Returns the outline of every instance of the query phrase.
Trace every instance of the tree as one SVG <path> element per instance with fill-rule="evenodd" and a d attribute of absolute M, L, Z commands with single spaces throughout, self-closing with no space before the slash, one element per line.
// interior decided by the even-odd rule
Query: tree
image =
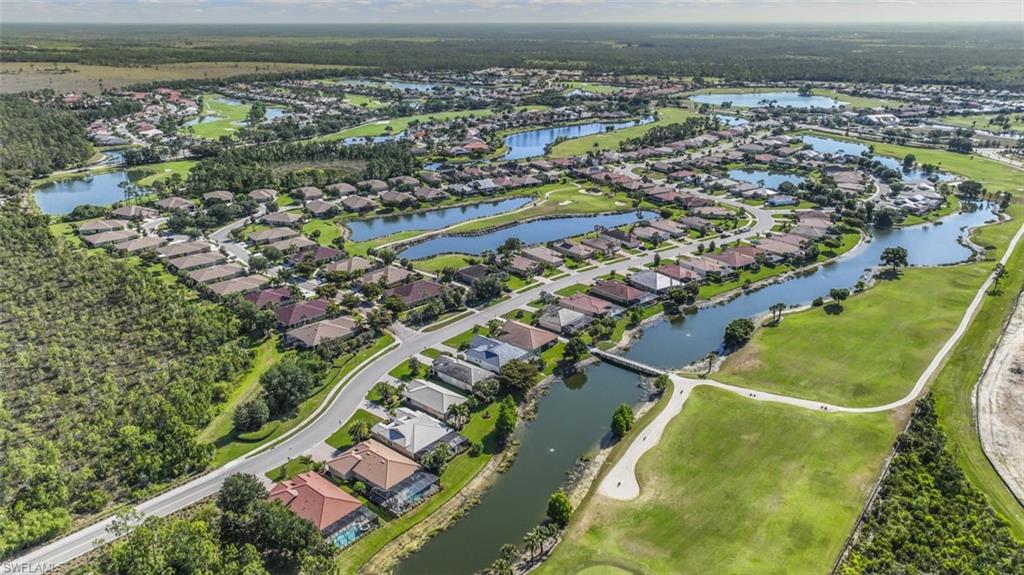
<path fill-rule="evenodd" d="M 264 391 L 264 397 L 272 415 L 277 417 L 286 413 L 303 401 L 316 383 L 316 375 L 308 368 L 294 360 L 288 361 L 287 360 L 271 367 L 259 378 Z"/>
<path fill-rule="evenodd" d="M 736 349 L 746 344 L 752 336 L 755 330 L 755 325 L 749 318 L 739 318 L 730 322 L 725 329 L 724 336 L 724 342 L 727 349 Z"/>
<path fill-rule="evenodd" d="M 915 165 L 916 161 L 916 157 L 912 154 L 907 153 L 902 162 L 902 166 L 904 170 L 910 170 Z"/>
<path fill-rule="evenodd" d="M 543 544 L 543 537 L 539 527 L 534 527 L 523 537 L 523 545 L 529 553 L 531 560 L 535 559 L 537 550 L 541 548 Z"/>
<path fill-rule="evenodd" d="M 573 336 L 567 343 L 563 352 L 563 361 L 568 365 L 575 365 L 589 354 L 589 348 L 580 336 Z"/>
<path fill-rule="evenodd" d="M 246 119 L 247 124 L 251 126 L 260 123 L 265 119 L 267 110 L 265 104 L 260 101 L 255 101 L 249 109 Z"/>
<path fill-rule="evenodd" d="M 257 397 L 239 406 L 235 411 L 232 418 L 233 428 L 236 432 L 241 433 L 253 431 L 259 429 L 268 421 L 270 414 L 269 408 L 265 400 L 261 397 Z"/>
<path fill-rule="evenodd" d="M 426 470 L 437 476 L 442 475 L 447 465 L 453 454 L 451 449 L 446 443 L 441 443 L 422 457 L 420 462 Z"/>
<path fill-rule="evenodd" d="M 495 425 L 495 431 L 503 444 L 507 444 L 508 440 L 514 432 L 518 424 L 518 409 L 516 403 L 509 394 L 501 401 Z"/>
<path fill-rule="evenodd" d="M 372 428 L 369 422 L 363 419 L 361 419 L 354 422 L 350 427 L 348 432 L 349 436 L 354 443 L 359 443 L 368 439 L 372 436 Z"/>
<path fill-rule="evenodd" d="M 908 258 L 909 254 L 907 249 L 902 246 L 892 246 L 884 249 L 881 255 L 881 262 L 889 267 L 893 276 L 897 275 L 899 267 L 905 267 L 909 265 Z"/>
<path fill-rule="evenodd" d="M 705 377 L 710 374 L 715 364 L 719 357 L 719 355 L 716 351 L 712 350 L 704 358 L 707 363 L 707 369 L 705 373 Z"/>
<path fill-rule="evenodd" d="M 501 366 L 499 373 L 499 378 L 502 385 L 508 389 L 521 392 L 529 391 L 538 381 L 539 371 L 535 365 L 529 362 L 517 359 L 513 359 Z"/>
<path fill-rule="evenodd" d="M 384 248 L 377 251 L 375 255 L 380 259 L 387 265 L 391 264 L 397 257 L 396 253 L 393 249 L 389 248 Z"/>
<path fill-rule="evenodd" d="M 826 307 L 826 312 L 832 312 L 836 313 L 844 311 L 843 302 L 848 298 L 850 293 L 848 289 L 844 288 L 831 288 L 828 294 L 832 301 L 830 305 Z"/>
<path fill-rule="evenodd" d="M 611 428 L 613 436 L 617 439 L 621 439 L 631 430 L 635 420 L 632 408 L 627 404 L 623 403 L 617 407 L 612 417 Z"/>
<path fill-rule="evenodd" d="M 982 197 L 985 192 L 984 186 L 979 182 L 971 180 L 967 180 L 960 183 L 957 187 L 958 193 L 969 199 L 977 199 Z"/>
<path fill-rule="evenodd" d="M 772 318 L 771 323 L 776 324 L 781 321 L 782 315 L 786 308 L 786 304 L 781 302 L 774 304 L 769 308 L 772 314 Z"/>
<path fill-rule="evenodd" d="M 652 384 L 654 388 L 659 394 L 662 393 L 670 387 L 671 381 L 668 375 L 664 373 L 661 373 L 654 379 Z"/>
<path fill-rule="evenodd" d="M 562 528 L 567 526 L 573 512 L 573 507 L 571 502 L 566 494 L 560 490 L 551 495 L 547 506 L 546 515 L 552 522 Z"/>
<path fill-rule="evenodd" d="M 997 263 L 992 272 L 992 283 L 991 294 L 1000 294 L 999 286 L 1000 282 L 1005 278 L 1006 274 L 1005 266 L 1001 263 Z"/>
<path fill-rule="evenodd" d="M 259 479 L 253 475 L 244 473 L 235 473 L 225 478 L 217 499 L 217 506 L 221 511 L 239 514 L 248 514 L 257 503 L 265 500 L 267 496 L 267 490 Z"/>

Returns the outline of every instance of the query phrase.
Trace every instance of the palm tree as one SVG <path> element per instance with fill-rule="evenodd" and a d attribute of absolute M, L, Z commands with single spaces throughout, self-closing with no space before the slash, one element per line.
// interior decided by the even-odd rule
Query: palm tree
<path fill-rule="evenodd" d="M 540 527 L 534 527 L 523 537 L 523 544 L 529 552 L 531 561 L 535 558 L 537 549 L 542 546 L 544 539 L 540 532 Z"/>
<path fill-rule="evenodd" d="M 769 308 L 772 313 L 772 323 L 776 324 L 781 320 L 782 314 L 786 307 L 784 303 L 781 302 L 774 304 Z"/>

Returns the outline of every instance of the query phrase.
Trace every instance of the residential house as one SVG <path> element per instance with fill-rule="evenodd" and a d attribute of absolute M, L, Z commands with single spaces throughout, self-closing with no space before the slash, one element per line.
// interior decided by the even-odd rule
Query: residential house
<path fill-rule="evenodd" d="M 401 299 L 406 308 L 410 308 L 418 306 L 440 297 L 443 291 L 443 285 L 430 280 L 422 279 L 413 282 L 402 284 L 392 288 L 385 290 L 385 296 L 396 296 Z"/>
<path fill-rule="evenodd" d="M 557 333 L 565 335 L 572 335 L 584 329 L 592 320 L 589 316 L 577 311 L 563 307 L 552 305 L 545 308 L 539 316 L 537 321 L 539 326 Z"/>
<path fill-rule="evenodd" d="M 687 233 L 687 227 L 684 225 L 668 219 L 658 219 L 650 222 L 649 226 L 658 230 L 665 232 L 670 237 L 674 238 L 682 236 Z"/>
<path fill-rule="evenodd" d="M 359 481 L 368 487 L 367 498 L 388 511 L 396 515 L 401 515 L 439 490 L 437 477 L 420 469 L 418 463 L 372 438 L 354 446 L 338 457 L 327 462 L 328 474 L 345 481 Z"/>
<path fill-rule="evenodd" d="M 557 343 L 558 337 L 552 333 L 512 320 L 507 320 L 501 327 L 497 339 L 503 342 L 536 355 L 551 347 Z"/>
<path fill-rule="evenodd" d="M 327 194 L 338 197 L 354 194 L 357 192 L 355 186 L 343 182 L 327 185 L 324 190 Z"/>
<path fill-rule="evenodd" d="M 561 266 L 564 260 L 555 252 L 543 246 L 533 246 L 522 249 L 521 254 L 524 257 L 533 260 L 545 266 L 556 267 Z"/>
<path fill-rule="evenodd" d="M 589 289 L 591 294 L 625 307 L 629 307 L 646 304 L 654 300 L 655 296 L 652 294 L 617 280 L 607 280 L 598 282 Z"/>
<path fill-rule="evenodd" d="M 156 206 L 164 210 L 172 211 L 193 212 L 197 209 L 196 204 L 190 200 L 176 196 L 165 198 L 155 202 Z"/>
<path fill-rule="evenodd" d="M 356 185 L 357 188 L 366 192 L 374 193 L 378 194 L 386 191 L 390 188 L 387 183 L 378 179 L 371 179 L 358 182 Z"/>
<path fill-rule="evenodd" d="M 449 409 L 454 405 L 460 405 L 467 401 L 466 397 L 439 385 L 423 380 L 417 379 L 407 385 L 403 393 L 404 400 L 413 408 L 424 412 L 442 421 L 446 419 Z"/>
<path fill-rule="evenodd" d="M 509 267 L 510 271 L 520 277 L 529 278 L 541 272 L 541 264 L 533 260 L 517 254 L 512 256 L 509 261 Z"/>
<path fill-rule="evenodd" d="M 270 489 L 268 497 L 270 501 L 280 502 L 297 515 L 313 523 L 323 536 L 328 536 L 356 522 L 370 521 L 369 513 L 358 499 L 344 491 L 314 471 L 307 471 L 287 480 L 277 483 Z"/>
<path fill-rule="evenodd" d="M 360 256 L 351 256 L 353 257 L 343 259 L 330 263 L 323 267 L 324 273 L 342 272 L 348 274 L 353 274 L 365 271 L 373 267 L 371 262 Z"/>
<path fill-rule="evenodd" d="M 551 249 L 567 257 L 580 261 L 587 260 L 593 256 L 594 250 L 588 247 L 572 241 L 566 239 L 557 241 L 550 243 Z"/>
<path fill-rule="evenodd" d="M 358 283 L 361 285 L 380 284 L 388 288 L 393 287 L 405 281 L 413 275 L 412 272 L 393 265 L 388 265 L 382 268 L 368 272 L 359 278 Z"/>
<path fill-rule="evenodd" d="M 300 232 L 292 228 L 284 227 L 276 227 L 268 229 L 256 231 L 249 234 L 248 240 L 255 244 L 266 244 L 300 236 Z"/>
<path fill-rule="evenodd" d="M 265 203 L 275 201 L 277 196 L 277 191 L 272 189 L 257 189 L 249 192 L 247 196 L 259 203 Z"/>
<path fill-rule="evenodd" d="M 270 279 L 264 276 L 257 274 L 238 277 L 210 284 L 206 286 L 209 291 L 218 296 L 227 296 L 235 294 L 244 294 L 256 291 L 270 283 Z"/>
<path fill-rule="evenodd" d="M 166 262 L 168 266 L 174 270 L 181 271 L 189 271 L 217 265 L 226 262 L 227 258 L 219 252 L 213 251 L 207 251 L 171 259 Z"/>
<path fill-rule="evenodd" d="M 287 332 L 284 339 L 286 345 L 296 345 L 307 349 L 316 347 L 325 342 L 338 339 L 346 339 L 355 335 L 359 330 L 355 321 L 345 316 L 323 320 L 292 329 Z"/>
<path fill-rule="evenodd" d="M 127 229 L 128 221 L 119 219 L 96 219 L 82 222 L 78 225 L 77 230 L 78 234 L 82 236 L 109 232 Z"/>
<path fill-rule="evenodd" d="M 378 423 L 371 429 L 375 438 L 406 456 L 415 459 L 422 455 L 431 451 L 440 444 L 449 445 L 453 452 L 458 452 L 465 448 L 467 441 L 444 423 L 425 413 L 400 406 L 390 421 Z"/>
<path fill-rule="evenodd" d="M 465 284 L 470 286 L 476 282 L 488 276 L 491 272 L 488 266 L 480 264 L 472 264 L 459 269 L 457 273 L 458 279 Z"/>
<path fill-rule="evenodd" d="M 340 259 L 346 255 L 344 251 L 334 248 L 316 245 L 297 253 L 291 255 L 287 258 L 291 263 L 296 265 L 304 261 L 311 261 L 318 266 Z"/>
<path fill-rule="evenodd" d="M 291 196 L 301 201 L 308 201 L 322 199 L 324 196 L 323 192 L 317 187 L 309 186 L 305 186 L 303 187 L 296 188 L 289 191 Z"/>
<path fill-rule="evenodd" d="M 669 290 L 683 286 L 681 282 L 669 276 L 650 270 L 643 270 L 635 273 L 628 276 L 627 281 L 632 285 L 645 291 L 661 294 L 667 294 Z"/>
<path fill-rule="evenodd" d="M 331 302 L 326 299 L 316 299 L 300 301 L 277 308 L 274 312 L 279 326 L 285 329 L 289 329 L 305 325 L 311 322 L 319 320 L 325 317 Z"/>
<path fill-rule="evenodd" d="M 243 297 L 261 309 L 272 308 L 291 302 L 293 298 L 291 290 L 287 285 L 279 287 L 266 289 L 247 294 Z"/>
<path fill-rule="evenodd" d="M 113 246 L 118 252 L 134 254 L 154 249 L 164 245 L 167 241 L 166 238 L 158 236 L 147 236 L 118 243 Z"/>
<path fill-rule="evenodd" d="M 241 276 L 245 274 L 245 268 L 239 264 L 233 263 L 226 263 L 192 270 L 188 274 L 188 278 L 192 281 L 198 284 L 210 284 Z"/>
<path fill-rule="evenodd" d="M 374 210 L 378 207 L 377 203 L 370 199 L 354 195 L 350 195 L 341 200 L 340 203 L 345 210 L 352 212 L 365 212 Z"/>
<path fill-rule="evenodd" d="M 410 205 L 416 203 L 416 198 L 412 195 L 408 193 L 399 191 L 390 190 L 384 192 L 379 195 L 379 200 L 383 205 L 400 207 Z"/>
<path fill-rule="evenodd" d="M 216 191 L 207 192 L 202 195 L 203 201 L 210 203 L 218 202 L 225 203 L 231 203 L 235 197 L 230 191 L 222 190 L 214 190 Z"/>
<path fill-rule="evenodd" d="M 578 293 L 570 296 L 559 299 L 558 305 L 565 308 L 579 312 L 590 317 L 604 317 L 608 316 L 613 317 L 622 313 L 623 309 L 609 301 L 587 294 Z"/>
<path fill-rule="evenodd" d="M 265 247 L 276 249 L 285 254 L 312 248 L 318 245 L 316 242 L 304 236 L 297 236 L 280 240 L 271 243 Z"/>
<path fill-rule="evenodd" d="M 493 378 L 493 374 L 474 365 L 446 355 L 441 355 L 433 360 L 431 367 L 431 374 L 444 382 L 466 391 L 472 391 L 474 385 L 482 381 Z"/>
<path fill-rule="evenodd" d="M 600 236 L 604 238 L 615 242 L 624 248 L 631 249 L 635 249 L 641 247 L 642 243 L 638 238 L 628 231 L 618 228 L 610 228 L 602 231 Z"/>
<path fill-rule="evenodd" d="M 527 351 L 506 343 L 477 334 L 473 336 L 465 356 L 467 361 L 495 373 L 499 372 L 502 366 L 515 359 L 524 359 L 529 355 Z"/>
<path fill-rule="evenodd" d="M 677 264 L 667 264 L 654 269 L 659 273 L 669 277 L 681 283 L 685 283 L 701 279 L 701 275 L 691 269 L 685 268 Z"/>
<path fill-rule="evenodd" d="M 173 243 L 157 249 L 157 253 L 162 256 L 169 259 L 210 251 L 212 247 L 211 244 L 201 241 L 184 242 Z"/>
<path fill-rule="evenodd" d="M 297 227 L 303 223 L 304 217 L 300 210 L 283 211 L 275 212 L 263 216 L 262 219 L 265 223 L 275 226 L 280 226 Z"/>
<path fill-rule="evenodd" d="M 754 257 L 732 249 L 728 249 L 719 253 L 705 254 L 704 258 L 718 261 L 734 270 L 738 270 L 756 265 L 756 261 Z"/>
<path fill-rule="evenodd" d="M 677 263 L 678 266 L 692 271 L 698 274 L 702 278 L 712 274 L 724 277 L 731 275 L 736 271 L 732 267 L 721 261 L 704 257 L 699 257 L 695 258 L 680 258 Z"/>
<path fill-rule="evenodd" d="M 148 219 L 152 219 L 158 217 L 158 213 L 156 209 L 135 205 L 126 205 L 115 209 L 110 213 L 116 217 L 136 221 Z"/>
<path fill-rule="evenodd" d="M 320 199 L 316 199 L 306 203 L 305 210 L 314 217 L 323 218 L 330 217 L 337 213 L 339 209 L 336 204 Z"/>
<path fill-rule="evenodd" d="M 618 243 L 609 239 L 600 236 L 596 237 L 583 239 L 580 243 L 584 246 L 592 249 L 595 253 L 600 254 L 605 257 L 613 256 L 618 250 Z"/>

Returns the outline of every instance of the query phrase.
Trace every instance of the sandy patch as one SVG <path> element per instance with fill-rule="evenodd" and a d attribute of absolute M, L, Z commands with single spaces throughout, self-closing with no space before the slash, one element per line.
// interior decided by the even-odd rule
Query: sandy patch
<path fill-rule="evenodd" d="M 996 469 L 1019 500 L 1024 500 L 1024 443 L 1024 307 L 1023 298 L 1018 301 L 1003 335 L 992 355 L 989 363 L 978 385 L 977 396 L 978 427 L 983 448 Z"/>
<path fill-rule="evenodd" d="M 624 206 L 627 204 L 623 202 L 616 200 L 614 204 L 616 206 Z"/>
<path fill-rule="evenodd" d="M 570 200 L 566 200 L 559 202 L 558 206 L 563 206 L 572 204 L 572 201 Z"/>

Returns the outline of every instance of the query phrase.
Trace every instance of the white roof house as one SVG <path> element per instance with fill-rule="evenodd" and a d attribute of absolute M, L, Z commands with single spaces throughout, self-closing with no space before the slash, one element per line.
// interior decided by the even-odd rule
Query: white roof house
<path fill-rule="evenodd" d="M 475 384 L 493 377 L 492 373 L 477 366 L 446 355 L 440 355 L 433 361 L 431 369 L 432 374 L 448 384 L 470 392 Z"/>
<path fill-rule="evenodd" d="M 628 278 L 628 282 L 638 288 L 657 293 L 664 293 L 674 288 L 684 286 L 678 280 L 651 270 L 644 270 L 631 274 Z"/>
<path fill-rule="evenodd" d="M 451 405 L 458 405 L 466 402 L 467 398 L 442 386 L 423 380 L 416 380 L 407 386 L 403 395 L 410 405 L 440 419 L 444 419 Z"/>
<path fill-rule="evenodd" d="M 451 428 L 428 414 L 403 407 L 396 410 L 394 417 L 389 421 L 376 424 L 372 429 L 373 435 L 379 440 L 405 455 L 414 458 L 418 455 L 428 451 L 437 444 L 447 440 L 452 436 L 458 436 Z"/>
<path fill-rule="evenodd" d="M 475 334 L 466 353 L 466 360 L 495 373 L 499 372 L 502 366 L 515 359 L 522 359 L 527 356 L 528 352 L 512 345 L 493 339 Z"/>

